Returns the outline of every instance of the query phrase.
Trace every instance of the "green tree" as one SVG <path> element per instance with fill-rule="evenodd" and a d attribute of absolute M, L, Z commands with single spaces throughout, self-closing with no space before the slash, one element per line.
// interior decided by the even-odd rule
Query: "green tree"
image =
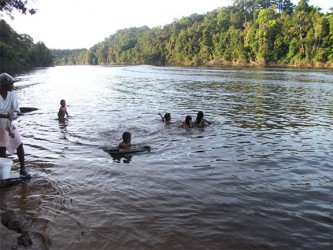
<path fill-rule="evenodd" d="M 36 66 L 50 66 L 52 63 L 52 58 L 50 55 L 50 51 L 46 48 L 44 44 L 40 43 L 34 44 L 32 38 L 27 35 L 21 35 L 15 32 L 4 20 L 0 20 L 0 71 L 11 71 L 24 69 Z"/>
<path fill-rule="evenodd" d="M 0 11 L 3 12 L 4 12 L 13 18 L 13 17 L 11 14 L 14 9 L 18 10 L 20 13 L 25 14 L 27 13 L 34 14 L 36 13 L 36 9 L 30 8 L 32 9 L 29 9 L 26 7 L 28 2 L 28 0 L 1 0 L 0 3 Z"/>
<path fill-rule="evenodd" d="M 301 64 L 311 62 L 312 57 L 310 52 L 313 43 L 314 29 L 313 31 L 312 15 L 316 12 L 315 8 L 309 5 L 307 0 L 301 0 L 296 7 L 293 16 L 292 16 L 290 32 L 292 34 L 291 41 L 288 54 L 288 58 L 291 63 Z"/>
<path fill-rule="evenodd" d="M 153 28 L 153 29 L 142 32 L 138 37 L 136 46 L 134 52 L 133 58 L 136 63 L 140 63 L 158 65 L 164 65 L 166 60 L 165 49 L 165 44 L 164 42 L 168 39 L 165 32 L 159 28 Z"/>
<path fill-rule="evenodd" d="M 38 42 L 38 43 L 31 45 L 30 52 L 30 62 L 33 67 L 37 67 L 48 66 L 52 65 L 53 61 L 52 55 L 50 50 L 47 48 L 43 42 Z"/>
<path fill-rule="evenodd" d="M 247 39 L 246 43 L 250 48 L 252 52 L 252 60 L 254 56 L 254 59 L 259 63 L 265 65 L 273 59 L 274 43 L 279 31 L 277 23 L 275 10 L 272 8 L 267 9 L 261 9 L 257 19 L 247 35 Z"/>
<path fill-rule="evenodd" d="M 327 57 L 329 61 L 333 64 L 333 13 L 329 14 L 328 16 L 329 28 L 329 33 L 325 40 L 326 40 L 327 44 Z M 333 12 L 333 10 L 331 11 Z"/>
<path fill-rule="evenodd" d="M 217 60 L 222 60 L 241 63 L 245 63 L 248 61 L 247 58 L 246 51 L 244 45 L 244 33 L 239 29 L 234 28 L 236 27 L 231 26 L 227 32 L 223 33 L 220 34 L 219 42 L 216 46 L 216 48 L 214 52 L 214 59 Z"/>
<path fill-rule="evenodd" d="M 277 35 L 274 42 L 274 48 L 272 52 L 272 59 L 276 62 L 285 63 L 289 63 L 286 59 L 288 52 L 289 48 L 289 44 L 293 36 L 291 36 L 290 32 L 289 32 L 291 28 L 291 16 L 286 12 L 282 12 L 278 19 L 277 20 L 277 31 L 278 29 Z"/>
<path fill-rule="evenodd" d="M 162 27 L 156 27 L 151 29 L 147 27 L 132 28 L 120 30 L 103 41 L 95 45 L 88 50 L 64 55 L 63 59 L 56 58 L 58 62 L 100 64 L 146 64 L 163 65 L 167 64 L 192 65 L 226 63 L 241 64 L 249 62 L 264 65 L 272 63 L 293 64 L 299 65 L 319 62 L 323 64 L 329 62 L 333 59 L 332 51 L 333 31 L 332 14 L 322 14 L 319 9 L 309 5 L 307 0 L 301 0 L 296 7 L 288 0 L 235 0 L 233 6 L 220 8 L 202 15 L 196 14 L 182 18 Z"/>

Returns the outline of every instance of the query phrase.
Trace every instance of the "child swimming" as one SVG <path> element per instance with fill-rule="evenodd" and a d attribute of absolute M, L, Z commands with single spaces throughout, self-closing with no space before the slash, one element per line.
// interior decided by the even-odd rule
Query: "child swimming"
<path fill-rule="evenodd" d="M 162 120 L 162 122 L 167 123 L 165 124 L 171 123 L 171 114 L 170 113 L 166 113 L 163 117 L 161 113 L 158 114 L 161 116 Z"/>
<path fill-rule="evenodd" d="M 190 128 L 192 127 L 191 120 L 192 122 L 192 117 L 189 115 L 187 115 L 184 122 L 181 122 L 183 123 L 179 126 L 182 128 Z"/>
<path fill-rule="evenodd" d="M 122 136 L 123 141 L 120 144 L 119 142 L 118 148 L 121 149 L 126 149 L 131 147 L 131 133 L 128 132 L 124 132 Z"/>
<path fill-rule="evenodd" d="M 204 117 L 204 113 L 201 111 L 200 110 L 197 114 L 197 116 L 193 124 L 196 127 L 203 127 L 207 125 L 209 125 L 212 123 L 203 118 Z"/>

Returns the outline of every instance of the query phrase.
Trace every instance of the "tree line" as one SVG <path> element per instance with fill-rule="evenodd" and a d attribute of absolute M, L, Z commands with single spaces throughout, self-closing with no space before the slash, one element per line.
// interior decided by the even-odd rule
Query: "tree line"
<path fill-rule="evenodd" d="M 62 52 L 58 50 L 52 50 L 57 65 L 68 64 L 141 64 L 164 65 L 250 65 L 285 65 L 333 67 L 333 13 L 323 14 L 320 9 L 309 5 L 307 0 L 302 0 L 295 6 L 288 0 L 235 0 L 232 6 L 219 8 L 203 15 L 195 14 L 182 18 L 162 27 L 149 28 L 146 26 L 119 30 L 104 40 L 87 50 Z"/>
<path fill-rule="evenodd" d="M 53 65 L 53 57 L 50 50 L 47 48 L 43 42 L 34 43 L 32 38 L 28 35 L 24 34 L 19 34 L 12 29 L 2 18 L 0 21 L 0 72 L 14 72 L 35 67 L 40 67 L 49 66 Z"/>
<path fill-rule="evenodd" d="M 232 6 L 219 8 L 202 15 L 196 14 L 176 20 L 162 27 L 135 27 L 119 30 L 101 42 L 88 49 L 64 50 L 49 50 L 42 41 L 35 44 L 30 36 L 25 34 L 17 34 L 4 20 L 0 20 L 0 71 L 12 71 L 35 67 L 57 65 L 74 65 L 79 64 L 102 65 L 122 64 L 181 65 L 276 65 L 311 66 L 333 67 L 333 13 L 322 13 L 320 9 L 309 5 L 307 0 L 300 0 L 296 6 L 288 0 L 234 0 Z"/>

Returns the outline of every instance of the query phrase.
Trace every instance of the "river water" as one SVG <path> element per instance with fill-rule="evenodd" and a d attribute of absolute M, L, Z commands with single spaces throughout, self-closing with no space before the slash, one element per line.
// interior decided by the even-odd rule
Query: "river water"
<path fill-rule="evenodd" d="M 15 211 L 18 217 L 22 217 L 32 236 L 46 249 L 332 249 L 333 215 L 332 201 L 333 183 L 332 171 L 333 153 L 333 70 L 206 68 L 136 66 L 116 67 L 94 66 L 62 66 L 34 70 L 17 76 L 16 90 L 21 107 L 35 107 L 39 110 L 21 115 L 16 123 L 24 140 L 27 166 L 35 178 L 20 184 L 1 189 L 1 208 Z M 151 146 L 151 152 L 114 160 L 103 148 L 117 146 L 124 131 L 131 131 L 133 144 Z M 194 118 L 200 109 L 212 124 L 204 128 L 181 129 L 177 126 L 188 114 Z M 57 115 L 60 99 L 66 99 L 70 116 L 66 124 L 58 124 Z M 173 124 L 165 126 L 160 119 L 159 113 L 171 112 Z M 11 155 L 14 172 L 19 168 L 16 155 Z"/>

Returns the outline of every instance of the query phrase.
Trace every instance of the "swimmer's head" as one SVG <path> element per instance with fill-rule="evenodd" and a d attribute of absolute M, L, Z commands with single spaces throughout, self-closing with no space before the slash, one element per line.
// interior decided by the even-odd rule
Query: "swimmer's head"
<path fill-rule="evenodd" d="M 192 121 L 192 117 L 189 115 L 187 115 L 185 121 L 186 123 L 190 123 Z"/>
<path fill-rule="evenodd" d="M 61 107 L 62 106 L 66 106 L 66 102 L 63 98 L 60 102 Z"/>
<path fill-rule="evenodd" d="M 202 121 L 204 115 L 202 111 L 200 111 L 197 113 L 197 117 L 195 122 L 198 124 L 199 123 Z"/>
<path fill-rule="evenodd" d="M 164 118 L 166 121 L 170 121 L 171 119 L 171 114 L 170 113 L 166 113 L 164 116 Z"/>
<path fill-rule="evenodd" d="M 131 133 L 127 132 L 124 132 L 122 136 L 124 142 L 130 142 L 131 138 Z"/>
<path fill-rule="evenodd" d="M 201 111 L 200 110 L 197 114 L 197 117 L 202 118 L 204 117 L 204 113 Z"/>

